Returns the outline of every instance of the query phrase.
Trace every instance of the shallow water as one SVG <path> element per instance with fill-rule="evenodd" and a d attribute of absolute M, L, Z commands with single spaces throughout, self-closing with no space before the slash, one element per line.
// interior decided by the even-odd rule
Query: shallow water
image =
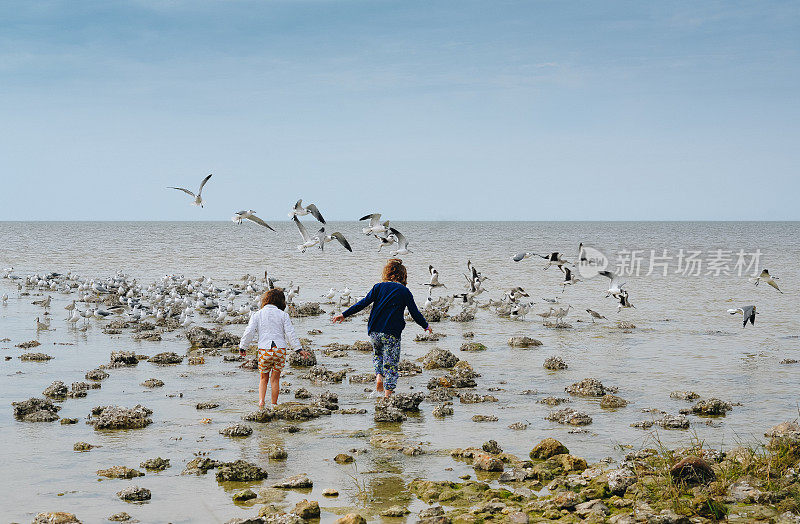
<path fill-rule="evenodd" d="M 403 257 L 409 268 L 409 285 L 420 304 L 425 298 L 428 263 L 434 263 L 449 291 L 462 291 L 468 258 L 488 277 L 481 300 L 501 298 L 503 290 L 520 284 L 537 303 L 534 312 L 547 310 L 540 297 L 555 297 L 574 307 L 567 318 L 573 329 L 547 329 L 533 313 L 524 321 L 502 319 L 484 309 L 472 323 L 434 323 L 434 329 L 448 335 L 435 345 L 452 350 L 481 373 L 477 392 L 500 386 L 495 404 L 454 404 L 455 416 L 440 421 L 431 415 L 432 403 L 423 402 L 421 415 L 381 431 L 401 432 L 410 443 L 420 443 L 432 453 L 414 457 L 370 447 L 369 439 L 351 434 L 376 427 L 363 384 L 311 385 L 296 371 L 284 379 L 293 388 L 338 392 L 341 407 L 367 407 L 368 415 L 333 415 L 300 424 L 303 430 L 293 435 L 280 430 L 284 423 L 254 424 L 254 436 L 233 441 L 217 433 L 255 407 L 256 375 L 213 357 L 203 366 L 156 366 L 144 361 L 134 368 L 117 370 L 86 398 L 65 400 L 60 416 L 81 418 L 77 425 L 15 422 L 10 403 L 37 395 L 55 379 L 69 384 L 108 360 L 111 349 L 127 349 L 150 355 L 167 350 L 183 354 L 188 346 L 181 330 L 166 334 L 162 342 L 134 342 L 127 331 L 118 336 L 104 335 L 97 320 L 86 334 L 71 330 L 63 319 L 70 297 L 53 292 L 52 331 L 36 332 L 34 319 L 43 311 L 30 303 L 39 296 L 20 297 L 13 282 L 0 278 L 0 294 L 9 293 L 8 304 L 0 308 L 1 353 L 15 357 L 24 351 L 13 345 L 38 338 L 41 351 L 56 357 L 47 363 L 2 361 L 0 400 L 0 461 L 4 466 L 6 489 L 0 490 L 0 510 L 3 521 L 29 521 L 40 511 L 70 510 L 89 523 L 123 510 L 143 522 L 221 521 L 257 513 L 259 506 L 235 505 L 229 497 L 244 485 L 218 485 L 212 471 L 201 477 L 179 475 L 197 450 L 222 461 L 242 458 L 262 464 L 271 476 L 256 487 L 296 473 L 307 472 L 315 483 L 311 493 L 287 492 L 287 507 L 306 497 L 323 505 L 322 522 L 333 522 L 336 510 L 363 504 L 356 483 L 369 498 L 368 510 L 377 511 L 407 497 L 405 487 L 412 478 L 455 479 L 473 469 L 434 451 L 480 444 L 492 437 L 507 451 L 524 457 L 537 441 L 551 435 L 590 461 L 623 454 L 619 445 L 645 446 L 657 437 L 669 444 L 684 444 L 697 437 L 713 448 L 759 438 L 772 425 L 797 417 L 799 365 L 780 365 L 782 358 L 800 359 L 796 290 L 800 284 L 800 223 L 410 223 L 395 224 L 410 239 L 413 253 Z M 278 232 L 227 223 L 78 223 L 0 223 L 0 269 L 14 265 L 16 275 L 54 271 L 104 278 L 120 270 L 149 283 L 165 274 L 206 275 L 221 283 L 269 269 L 271 276 L 302 286 L 298 302 L 317 301 L 331 287 L 349 287 L 360 296 L 375 282 L 388 253 L 377 253 L 375 240 L 360 234 L 358 223 L 330 224 L 348 237 L 356 253 L 350 254 L 333 244 L 301 254 L 293 248 L 300 238 L 291 222 L 274 224 Z M 535 257 L 516 264 L 508 258 L 519 250 L 560 250 L 573 258 L 579 240 L 612 256 L 620 250 L 670 250 L 761 250 L 760 267 L 768 267 L 786 294 L 747 282 L 746 276 L 643 276 L 626 278 L 633 308 L 617 314 L 615 300 L 603 297 L 608 281 L 599 276 L 560 291 L 561 273 Z M 585 434 L 543 419 L 551 409 L 535 401 L 547 395 L 566 396 L 563 388 L 586 377 L 596 377 L 632 404 L 619 410 L 602 410 L 596 400 L 574 398 L 568 406 L 587 412 L 593 419 Z M 632 422 L 651 418 L 641 410 L 654 407 L 674 414 L 691 404 L 668 397 L 679 388 L 741 404 L 711 425 L 692 415 L 690 431 L 645 431 L 629 427 Z M 154 423 L 145 429 L 125 432 L 97 432 L 82 422 L 93 406 L 113 404 L 132 406 L 139 402 L 153 410 Z M 299 334 L 321 328 L 313 346 L 367 339 L 362 320 L 333 327 L 324 316 L 294 321 Z M 142 460 L 157 456 L 171 459 L 172 468 L 132 480 L 98 480 L 95 470 L 116 465 L 137 466 Z M 335 370 L 349 364 L 359 373 L 372 371 L 369 354 L 352 352 L 349 358 L 333 359 L 317 353 L 320 362 Z M 153 500 L 140 506 L 120 501 L 114 494 L 131 483 L 152 489 Z M 434 345 L 412 342 L 419 328 L 410 324 L 404 335 L 403 357 L 419 358 Z M 742 329 L 740 317 L 727 315 L 725 309 L 753 303 L 760 312 L 755 326 Z M 509 349 L 507 337 L 523 334 L 542 340 L 543 346 L 529 350 Z M 432 371 L 400 380 L 399 391 L 424 390 Z M 459 353 L 466 330 L 490 348 L 485 353 Z M 357 466 L 335 464 L 332 457 L 353 448 L 370 450 L 356 456 Z M 550 355 L 561 355 L 570 368 L 553 373 L 541 364 Z M 287 461 L 268 461 L 268 447 L 279 443 L 290 453 Z M 73 453 L 72 444 L 81 440 L 102 446 L 86 453 Z M 138 385 L 151 376 L 164 380 L 165 387 L 150 391 Z M 206 399 L 220 402 L 220 409 L 198 412 L 193 405 Z M 472 423 L 471 416 L 495 413 L 498 423 Z M 610 318 L 594 324 L 583 310 L 589 307 Z M 328 500 L 320 494 L 327 487 L 339 488 L 342 496 Z M 618 318 L 636 324 L 629 333 L 615 327 Z M 517 420 L 531 423 L 525 432 L 506 429 Z M 542 392 L 538 395 L 520 395 L 529 388 Z M 226 328 L 240 335 L 244 325 Z"/>

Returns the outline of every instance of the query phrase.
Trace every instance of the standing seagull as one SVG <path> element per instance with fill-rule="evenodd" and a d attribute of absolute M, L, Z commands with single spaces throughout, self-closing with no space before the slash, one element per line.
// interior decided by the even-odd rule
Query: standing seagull
<path fill-rule="evenodd" d="M 757 312 L 755 304 L 734 309 L 728 309 L 727 312 L 732 315 L 734 315 L 738 313 L 742 313 L 743 317 L 743 327 L 746 327 L 748 320 L 753 325 L 754 325 Z"/>
<path fill-rule="evenodd" d="M 398 246 L 398 249 L 390 252 L 390 256 L 404 255 L 412 252 L 408 248 L 408 240 L 400 232 L 393 228 L 389 228 L 390 233 L 396 237 Z"/>
<path fill-rule="evenodd" d="M 761 273 L 756 279 L 752 279 L 756 286 L 758 286 L 760 282 L 765 282 L 780 292 L 783 293 L 779 288 L 775 280 L 778 280 L 778 277 L 772 277 L 769 273 L 767 269 L 763 269 Z"/>
<path fill-rule="evenodd" d="M 275 230 L 264 221 L 255 215 L 256 212 L 252 210 L 242 210 L 235 213 L 231 220 L 235 223 L 241 224 L 244 219 L 248 219 L 273 231 Z"/>
<path fill-rule="evenodd" d="M 362 229 L 362 232 L 367 235 L 372 235 L 381 233 L 385 233 L 390 230 L 389 226 L 389 221 L 380 222 L 381 214 L 379 213 L 373 213 L 365 216 L 359 219 L 359 221 L 369 220 L 369 226 Z"/>
<path fill-rule="evenodd" d="M 168 188 L 182 191 L 191 196 L 195 198 L 193 205 L 200 206 L 202 209 L 204 202 L 201 196 L 203 188 L 207 181 L 211 178 L 212 174 L 209 174 L 203 179 L 201 183 L 197 194 L 187 189 L 179 187 L 168 187 Z"/>
<path fill-rule="evenodd" d="M 595 321 L 595 319 L 606 319 L 606 317 L 595 311 L 591 309 L 586 309 L 586 312 L 590 314 L 590 315 L 593 319 L 593 324 Z"/>
<path fill-rule="evenodd" d="M 321 229 L 315 236 L 311 236 L 303 225 L 295 215 L 293 220 L 297 226 L 301 235 L 303 239 L 303 243 L 297 246 L 297 249 L 301 252 L 305 252 L 309 248 L 314 246 L 320 243 L 321 237 L 324 233 L 324 228 Z"/>
<path fill-rule="evenodd" d="M 290 219 L 296 216 L 304 216 L 310 214 L 316 218 L 320 223 L 325 224 L 326 222 L 315 204 L 309 204 L 306 206 L 302 206 L 302 199 L 299 199 L 296 203 L 293 208 L 288 215 Z"/>

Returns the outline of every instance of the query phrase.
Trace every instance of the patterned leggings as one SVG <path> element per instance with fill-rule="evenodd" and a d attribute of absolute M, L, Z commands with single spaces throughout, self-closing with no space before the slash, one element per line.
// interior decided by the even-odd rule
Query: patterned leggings
<path fill-rule="evenodd" d="M 373 361 L 375 373 L 384 376 L 384 386 L 386 390 L 394 391 L 396 387 L 398 375 L 398 365 L 400 357 L 400 339 L 392 335 L 383 333 L 371 333 L 370 336 L 374 350 L 373 357 Z"/>

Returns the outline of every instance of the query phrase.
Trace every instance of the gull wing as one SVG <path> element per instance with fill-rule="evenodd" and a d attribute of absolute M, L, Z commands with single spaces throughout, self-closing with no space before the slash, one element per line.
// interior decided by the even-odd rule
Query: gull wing
<path fill-rule="evenodd" d="M 294 211 L 300 211 L 303 209 L 302 206 L 302 199 L 299 199 L 296 203 L 293 208 Z"/>
<path fill-rule="evenodd" d="M 380 213 L 372 213 L 374 214 L 370 214 L 366 215 L 359 219 L 359 221 L 368 220 L 370 220 L 370 227 L 372 227 L 378 224 L 380 219 L 381 215 Z"/>
<path fill-rule="evenodd" d="M 308 233 L 306 229 L 296 216 L 294 216 L 293 219 L 299 230 L 301 235 L 305 242 L 307 242 L 311 240 L 311 238 Z"/>
<path fill-rule="evenodd" d="M 521 252 L 519 253 L 518 253 L 512 257 L 512 260 L 516 262 L 522 261 L 525 257 L 527 253 L 525 252 Z"/>
<path fill-rule="evenodd" d="M 274 229 L 261 219 L 253 214 L 252 214 L 246 218 L 250 220 L 271 230 L 274 231 Z"/>
<path fill-rule="evenodd" d="M 187 189 L 179 187 L 170 187 L 172 186 L 168 187 L 168 188 L 182 191 L 189 195 L 193 197 L 196 197 L 196 195 L 191 191 Z"/>
<path fill-rule="evenodd" d="M 332 234 L 331 233 L 331 237 L 335 239 L 346 249 L 352 253 L 352 249 L 349 243 L 343 235 L 339 232 L 336 232 Z"/>
<path fill-rule="evenodd" d="M 204 186 L 210 178 L 211 178 L 212 174 L 210 174 L 206 176 L 202 181 L 199 188 L 198 194 L 199 196 L 202 192 Z"/>
<path fill-rule="evenodd" d="M 774 281 L 774 280 L 771 279 L 767 281 L 768 284 L 780 292 L 783 293 Z"/>
<path fill-rule="evenodd" d="M 396 237 L 398 245 L 401 249 L 405 249 L 408 245 L 408 241 L 404 235 L 394 228 L 389 228 L 389 231 Z"/>
<path fill-rule="evenodd" d="M 325 219 L 323 217 L 315 204 L 308 204 L 305 209 L 320 222 L 324 224 L 326 223 Z"/>

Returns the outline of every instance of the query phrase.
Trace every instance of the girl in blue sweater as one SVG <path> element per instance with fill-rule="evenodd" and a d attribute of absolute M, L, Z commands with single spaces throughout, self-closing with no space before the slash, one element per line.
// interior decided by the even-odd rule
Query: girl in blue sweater
<path fill-rule="evenodd" d="M 413 320 L 429 333 L 433 332 L 428 323 L 418 309 L 410 291 L 406 286 L 407 280 L 407 270 L 400 259 L 390 259 L 383 270 L 382 281 L 374 286 L 363 299 L 332 319 L 334 323 L 342 322 L 346 318 L 364 309 L 367 305 L 372 304 L 372 308 L 368 322 L 368 331 L 374 350 L 373 356 L 376 378 L 376 391 L 388 397 L 395 392 L 398 375 L 398 365 L 400 358 L 400 342 L 401 334 L 405 326 L 404 311 L 407 307 Z"/>

